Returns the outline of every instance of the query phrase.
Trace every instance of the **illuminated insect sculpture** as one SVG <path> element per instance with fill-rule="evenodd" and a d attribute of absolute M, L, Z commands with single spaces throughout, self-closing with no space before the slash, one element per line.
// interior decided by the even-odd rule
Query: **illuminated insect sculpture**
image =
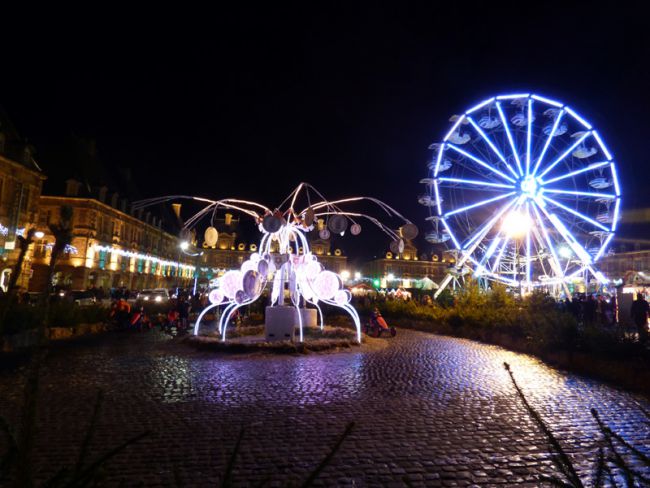
<path fill-rule="evenodd" d="M 428 164 L 429 176 L 421 180 L 428 190 L 418 200 L 430 209 L 431 228 L 424 237 L 431 243 L 451 245 L 457 254 L 456 264 L 441 282 L 437 294 L 450 284 L 455 284 L 471 268 L 475 278 L 498 281 L 527 292 L 538 286 L 569 292 L 567 282 L 582 278 L 587 284 L 590 278 L 604 285 L 608 280 L 596 267 L 614 236 L 620 212 L 621 192 L 615 162 L 596 129 L 586 120 L 564 103 L 533 94 L 524 93 L 495 96 L 483 101 L 461 114 L 452 117 L 453 125 L 440 143 L 432 144 L 433 157 Z"/>
<path fill-rule="evenodd" d="M 310 249 L 307 234 L 314 229 L 319 219 L 327 224 L 318 230 L 320 239 L 327 240 L 334 233 L 343 235 L 348 228 L 352 235 L 358 235 L 361 231 L 360 221 L 367 220 L 378 227 L 392 239 L 391 247 L 403 251 L 404 239 L 411 240 L 419 234 L 417 227 L 388 205 L 372 197 L 354 197 L 331 201 L 324 198 L 314 187 L 307 183 L 301 183 L 284 201 L 280 206 L 273 210 L 259 203 L 236 199 L 213 200 L 189 196 L 171 196 L 143 201 L 140 207 L 182 198 L 205 204 L 204 208 L 188 219 L 183 228 L 186 234 L 203 219 L 210 218 L 210 225 L 204 232 L 204 242 L 209 246 L 214 246 L 218 239 L 218 232 L 214 225 L 214 220 L 218 210 L 223 209 L 240 212 L 254 219 L 262 236 L 256 251 L 238 269 L 226 271 L 219 280 L 219 286 L 209 292 L 210 304 L 199 314 L 194 327 L 194 334 L 198 335 L 201 322 L 205 314 L 210 310 L 220 306 L 225 307 L 218 324 L 218 330 L 225 341 L 228 322 L 237 310 L 258 300 L 267 286 L 271 286 L 271 306 L 284 306 L 285 284 L 288 284 L 289 299 L 296 312 L 299 329 L 299 340 L 303 341 L 303 327 L 301 309 L 309 304 L 316 308 L 323 328 L 323 316 L 319 302 L 341 308 L 351 316 L 355 324 L 358 342 L 362 339 L 359 315 L 350 303 L 351 293 L 344 288 L 342 278 L 337 274 L 324 268 Z M 395 232 L 377 218 L 365 213 L 350 211 L 345 208 L 351 204 L 364 202 L 373 204 L 392 218 L 400 219 L 402 226 Z M 298 211 L 296 205 L 303 200 L 307 205 Z M 318 197 L 312 203 L 309 193 Z"/>

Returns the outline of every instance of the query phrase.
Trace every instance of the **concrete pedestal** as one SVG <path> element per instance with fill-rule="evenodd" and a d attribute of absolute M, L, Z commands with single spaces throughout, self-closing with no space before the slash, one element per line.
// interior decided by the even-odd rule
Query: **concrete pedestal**
<path fill-rule="evenodd" d="M 273 341 L 294 340 L 294 330 L 297 323 L 297 319 L 294 307 L 288 306 L 271 306 L 265 308 L 265 333 L 267 341 Z"/>
<path fill-rule="evenodd" d="M 295 330 L 299 324 L 296 308 L 292 306 L 274 306 L 272 307 L 266 307 L 265 314 L 265 333 L 267 341 L 274 341 L 289 340 L 294 341 L 295 337 Z M 316 327 L 318 322 L 317 309 L 306 309 L 302 308 L 300 312 L 303 324 L 303 328 L 310 327 Z"/>
<path fill-rule="evenodd" d="M 318 314 L 316 309 L 308 308 L 301 308 L 300 311 L 301 318 L 302 320 L 303 328 L 310 327 L 317 327 L 318 323 Z M 298 323 L 296 320 L 296 326 Z"/>

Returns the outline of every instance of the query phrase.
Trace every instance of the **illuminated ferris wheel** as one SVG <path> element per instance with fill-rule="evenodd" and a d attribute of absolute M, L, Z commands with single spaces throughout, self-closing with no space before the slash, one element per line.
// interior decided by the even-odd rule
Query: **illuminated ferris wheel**
<path fill-rule="evenodd" d="M 567 289 L 566 283 L 579 278 L 605 283 L 607 279 L 597 269 L 597 262 L 604 254 L 615 233 L 620 210 L 621 194 L 614 160 L 596 129 L 571 108 L 563 103 L 533 94 L 510 94 L 492 97 L 451 118 L 452 126 L 442 141 L 431 145 L 433 156 L 428 165 L 429 175 L 421 181 L 428 190 L 418 201 L 430 209 L 431 228 L 425 237 L 430 243 L 446 243 L 456 250 L 457 258 L 455 265 L 441 283 L 438 293 L 456 279 L 471 272 L 478 278 L 484 278 L 527 290 L 541 286 Z"/>

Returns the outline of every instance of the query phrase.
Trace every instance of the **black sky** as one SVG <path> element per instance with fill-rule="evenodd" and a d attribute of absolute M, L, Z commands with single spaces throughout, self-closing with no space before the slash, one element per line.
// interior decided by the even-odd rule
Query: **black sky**
<path fill-rule="evenodd" d="M 310 181 L 329 197 L 372 193 L 421 224 L 427 210 L 417 205 L 418 180 L 426 175 L 427 145 L 442 138 L 450 116 L 491 95 L 512 90 L 534 91 L 569 103 L 601 131 L 620 166 L 624 209 L 649 206 L 646 148 L 650 126 L 650 36 L 642 5 L 617 2 L 599 8 L 592 3 L 485 2 L 477 6 L 467 2 L 383 3 L 362 6 L 354 2 L 285 4 L 275 1 L 262 8 L 251 3 L 203 10 L 179 3 L 173 10 L 112 5 L 103 9 L 44 12 L 5 17 L 0 100 L 22 134 L 34 142 L 50 181 L 47 191 L 55 191 L 71 170 L 51 154 L 62 139 L 72 134 L 96 139 L 99 155 L 106 164 L 132 168 L 143 197 L 187 192 L 213 197 L 239 196 L 259 199 L 271 206 L 278 203 L 299 181 Z"/>

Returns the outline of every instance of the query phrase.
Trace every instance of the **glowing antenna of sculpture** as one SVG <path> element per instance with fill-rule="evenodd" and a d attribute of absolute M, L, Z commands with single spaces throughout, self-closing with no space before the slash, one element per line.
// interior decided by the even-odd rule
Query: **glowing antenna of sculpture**
<path fill-rule="evenodd" d="M 414 239 L 419 232 L 416 226 L 384 202 L 371 197 L 353 197 L 331 201 L 326 199 L 309 183 L 302 183 L 274 210 L 256 202 L 234 199 L 215 200 L 183 195 L 167 196 L 138 202 L 138 208 L 180 199 L 190 199 L 205 206 L 185 222 L 184 229 L 186 233 L 204 219 L 210 219 L 210 225 L 205 231 L 205 243 L 212 246 L 218 241 L 218 233 L 214 226 L 214 219 L 219 208 L 236 211 L 253 218 L 261 234 L 261 239 L 256 251 L 236 270 L 229 270 L 220 278 L 218 287 L 209 292 L 209 304 L 199 315 L 194 327 L 194 334 L 198 335 L 202 319 L 208 311 L 220 306 L 225 307 L 218 323 L 218 330 L 225 341 L 229 321 L 237 310 L 258 300 L 268 284 L 271 289 L 271 306 L 284 305 L 285 283 L 288 283 L 290 303 L 296 310 L 299 332 L 299 341 L 303 341 L 303 327 L 301 309 L 309 304 L 317 309 L 322 329 L 323 317 L 319 302 L 344 309 L 352 317 L 356 328 L 357 340 L 361 342 L 361 326 L 358 314 L 350 303 L 351 293 L 344 288 L 342 278 L 337 274 L 324 268 L 316 256 L 311 252 L 307 235 L 317 225 L 324 224 L 318 229 L 320 239 L 328 239 L 332 233 L 343 235 L 349 226 L 350 234 L 357 235 L 361 232 L 361 222 L 365 220 L 376 226 L 401 247 L 404 239 Z M 399 230 L 395 231 L 370 214 L 347 208 L 360 203 L 372 204 L 390 218 L 398 219 L 401 223 Z M 307 205 L 303 209 L 296 208 L 301 201 Z"/>

